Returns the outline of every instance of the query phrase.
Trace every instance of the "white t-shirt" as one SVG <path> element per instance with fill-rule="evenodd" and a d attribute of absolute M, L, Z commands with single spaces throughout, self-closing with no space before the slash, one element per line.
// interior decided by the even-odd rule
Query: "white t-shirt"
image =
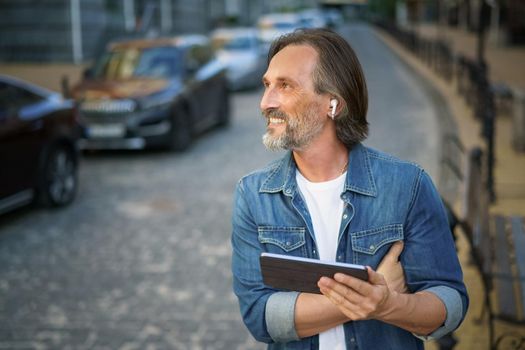
<path fill-rule="evenodd" d="M 346 176 L 346 172 L 337 178 L 329 181 L 316 183 L 308 181 L 298 170 L 296 173 L 296 181 L 306 203 L 311 217 L 319 256 L 320 260 L 335 261 L 337 249 L 340 224 L 344 207 L 344 203 L 339 196 L 343 193 Z M 346 350 L 344 331 L 343 324 L 319 334 L 319 350 Z"/>

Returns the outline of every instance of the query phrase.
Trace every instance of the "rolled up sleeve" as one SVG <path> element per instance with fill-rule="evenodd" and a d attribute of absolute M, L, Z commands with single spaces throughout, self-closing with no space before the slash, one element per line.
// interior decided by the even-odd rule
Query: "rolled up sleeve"
<path fill-rule="evenodd" d="M 268 333 L 275 342 L 286 342 L 300 340 L 295 329 L 295 306 L 299 293 L 297 292 L 276 292 L 269 297 L 267 301 L 265 310 L 266 316 L 266 324 Z"/>
<path fill-rule="evenodd" d="M 422 340 L 437 339 L 453 331 L 458 327 L 465 316 L 468 306 L 468 295 L 464 284 L 462 271 L 457 254 L 444 207 L 437 191 L 428 175 L 422 171 L 414 189 L 412 205 L 405 224 L 405 247 L 401 257 L 401 262 L 405 271 L 407 286 L 412 293 L 423 291 L 431 292 L 442 301 L 446 309 L 446 318 L 443 325 L 427 336 L 416 336 Z"/>
<path fill-rule="evenodd" d="M 423 291 L 434 293 L 444 304 L 446 309 L 446 318 L 443 325 L 427 336 L 422 336 L 415 334 L 413 335 L 424 341 L 439 339 L 443 336 L 455 330 L 459 325 L 463 317 L 463 304 L 461 296 L 458 291 L 446 286 L 434 286 Z"/>

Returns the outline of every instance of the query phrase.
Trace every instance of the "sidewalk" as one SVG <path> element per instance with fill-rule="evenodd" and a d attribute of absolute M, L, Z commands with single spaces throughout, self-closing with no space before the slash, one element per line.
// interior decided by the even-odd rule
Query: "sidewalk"
<path fill-rule="evenodd" d="M 498 115 L 496 119 L 495 150 L 495 189 L 497 200 L 489 209 L 493 213 L 525 215 L 525 153 L 518 153 L 511 147 L 511 117 L 507 115 Z M 446 101 L 458 128 L 457 132 L 466 150 L 483 143 L 481 136 L 481 123 L 474 118 L 472 111 L 457 92 L 455 81 L 451 83 L 445 81 L 419 59 L 383 31 L 378 31 L 378 36 L 417 72 L 434 85 Z M 482 308 L 484 294 L 480 276 L 475 266 L 470 263 L 470 248 L 466 238 L 461 234 L 457 240 L 458 254 L 463 268 L 465 281 L 470 297 L 470 307 L 464 322 L 455 333 L 458 343 L 455 349 L 464 350 L 488 349 L 488 329 L 486 319 L 479 323 Z M 510 48 L 498 46 L 487 40 L 486 49 L 486 57 L 492 82 L 505 82 L 508 86 L 525 89 L 525 70 L 523 66 L 525 59 L 525 46 Z M 474 59 L 476 52 L 476 39 L 473 34 L 463 31 L 426 25 L 416 28 L 420 35 L 432 38 L 440 37 L 449 41 L 455 55 L 461 54 Z M 509 326 L 496 321 L 496 332 L 501 334 L 502 330 L 510 330 L 523 334 L 525 327 Z M 436 343 L 431 342 L 426 344 L 426 350 L 439 349 Z M 461 201 L 456 201 L 455 211 L 461 213 L 462 205 Z"/>
<path fill-rule="evenodd" d="M 497 201 L 491 208 L 491 212 L 505 214 L 518 214 L 525 215 L 525 153 L 518 153 L 511 146 L 511 135 L 512 121 L 510 115 L 498 114 L 496 124 L 495 149 L 496 166 L 494 170 Z M 525 46 L 506 47 L 497 44 L 489 37 L 486 43 L 485 56 L 488 64 L 490 80 L 494 83 L 503 83 L 512 88 L 518 88 L 525 91 Z M 477 40 L 474 33 L 467 33 L 466 31 L 429 25 L 420 25 L 417 30 L 421 36 L 432 38 L 440 37 L 450 42 L 454 54 L 461 54 L 473 59 L 476 57 L 476 50 Z M 454 90 L 447 86 L 451 93 L 447 98 L 454 112 L 459 128 L 461 139 L 468 149 L 476 144 L 480 144 L 479 133 L 480 123 L 472 117 L 472 112 Z M 473 135 L 472 131 L 476 131 L 476 135 Z"/>
<path fill-rule="evenodd" d="M 87 67 L 87 64 L 81 64 L 77 65 L 65 63 L 41 63 L 37 64 L 33 63 L 14 63 L 0 62 L 0 74 L 6 74 L 38 85 L 57 92 L 62 92 L 61 82 L 63 77 L 67 77 L 67 78 L 71 87 L 72 86 L 80 81 L 82 75 L 82 71 Z"/>

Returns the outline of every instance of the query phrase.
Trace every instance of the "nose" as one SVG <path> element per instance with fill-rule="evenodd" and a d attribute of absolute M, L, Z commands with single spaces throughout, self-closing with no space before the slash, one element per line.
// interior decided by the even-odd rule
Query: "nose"
<path fill-rule="evenodd" d="M 260 107 L 262 111 L 264 111 L 271 108 L 278 108 L 279 106 L 279 100 L 275 90 L 270 86 L 267 86 L 264 91 L 264 93 L 260 102 Z"/>

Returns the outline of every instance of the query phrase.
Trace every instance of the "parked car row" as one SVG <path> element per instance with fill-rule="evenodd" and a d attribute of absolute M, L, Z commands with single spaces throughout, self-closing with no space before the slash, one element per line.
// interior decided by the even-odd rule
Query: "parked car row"
<path fill-rule="evenodd" d="M 281 13 L 275 13 L 267 14 L 259 18 L 257 25 L 259 33 L 259 37 L 264 46 L 267 50 L 272 41 L 278 37 L 293 31 L 299 28 L 335 28 L 343 23 L 343 18 L 340 12 L 335 9 L 322 10 L 318 9 L 306 9 L 299 12 Z"/>
<path fill-rule="evenodd" d="M 336 13 L 328 13 L 315 10 L 306 10 L 299 13 L 276 13 L 263 16 L 259 19 L 257 28 L 218 28 L 208 36 L 191 34 L 165 38 L 121 40 L 108 44 L 106 50 L 84 74 L 83 80 L 66 93 L 71 99 L 64 98 L 59 94 L 11 77 L 0 76 L 0 214 L 35 201 L 54 206 L 62 206 L 71 202 L 76 194 L 79 150 L 163 148 L 173 150 L 185 150 L 196 135 L 212 127 L 229 125 L 230 91 L 258 87 L 265 69 L 269 43 L 279 36 L 301 27 L 321 27 L 337 25 L 340 19 Z"/>
<path fill-rule="evenodd" d="M 84 130 L 80 144 L 81 149 L 137 149 L 160 147 L 177 150 L 186 150 L 195 135 L 213 126 L 227 126 L 229 119 L 229 91 L 261 86 L 261 78 L 266 66 L 267 44 L 278 36 L 300 27 L 324 27 L 329 24 L 326 13 L 317 10 L 305 10 L 299 13 L 271 14 L 260 17 L 258 28 L 217 28 L 208 37 L 203 35 L 186 35 L 169 38 L 131 40 L 112 43 L 91 69 L 86 72 L 84 80 L 72 90 L 72 96 L 78 102 L 80 118 Z"/>
<path fill-rule="evenodd" d="M 335 9 L 322 10 L 318 9 L 307 9 L 293 13 L 274 13 L 263 15 L 258 19 L 256 28 L 248 27 L 218 28 L 211 33 L 212 44 L 217 52 L 219 60 L 227 66 L 227 77 L 230 90 L 236 91 L 250 88 L 261 87 L 261 75 L 265 72 L 268 50 L 271 42 L 278 37 L 300 28 L 312 28 L 323 27 L 336 28 L 344 22 L 341 13 Z"/>

